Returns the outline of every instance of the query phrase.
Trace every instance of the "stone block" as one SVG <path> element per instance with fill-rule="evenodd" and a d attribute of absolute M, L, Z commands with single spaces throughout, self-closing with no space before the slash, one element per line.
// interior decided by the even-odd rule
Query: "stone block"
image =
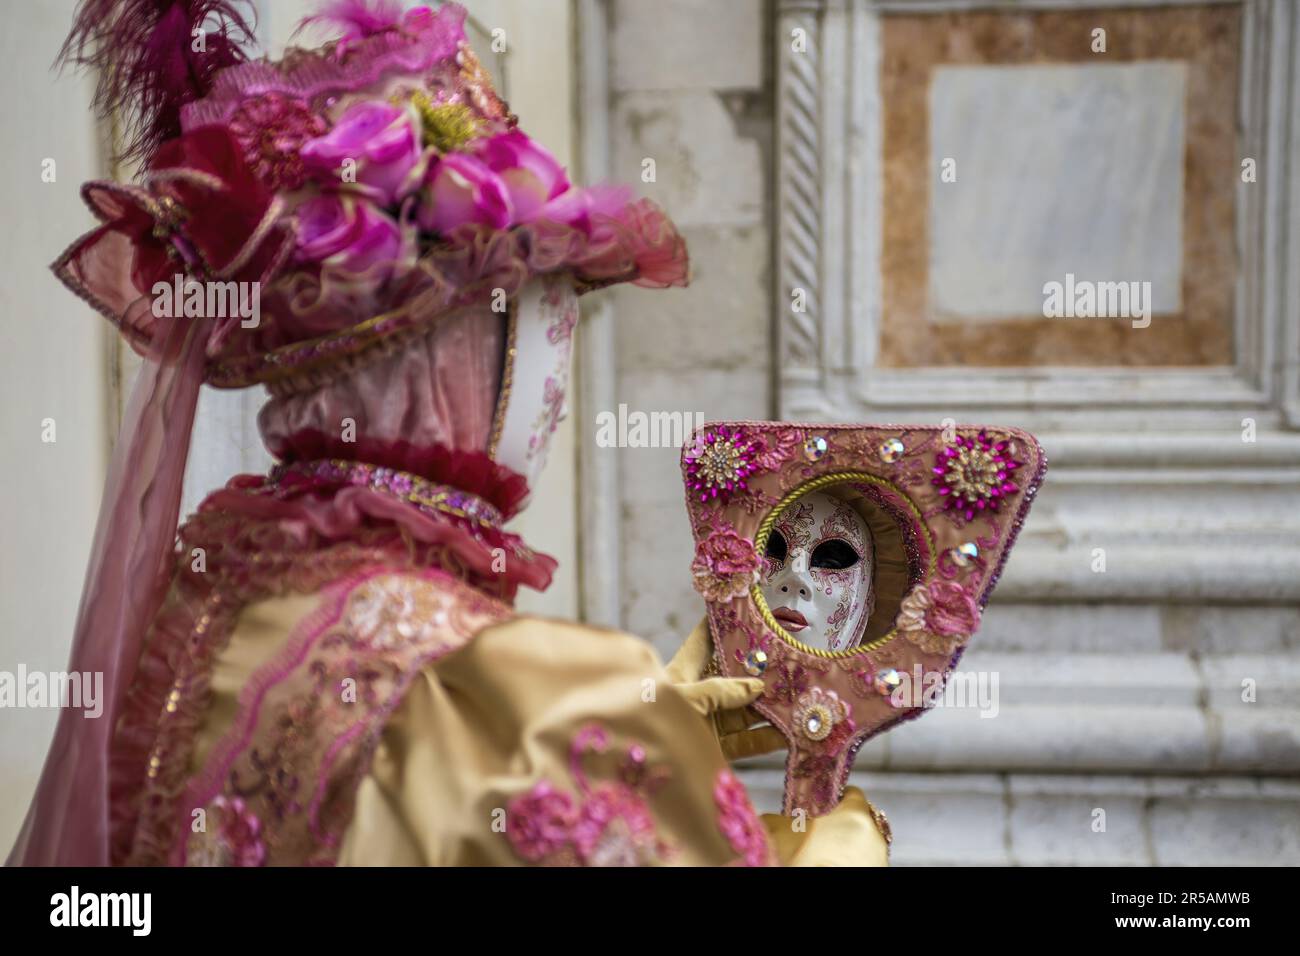
<path fill-rule="evenodd" d="M 724 5 L 711 0 L 614 0 L 610 15 L 610 51 L 611 85 L 616 91 L 702 89 L 756 90 L 763 83 L 763 29 L 765 6 L 762 0 L 728 0 Z"/>
<path fill-rule="evenodd" d="M 613 157 L 610 175 L 614 181 L 632 183 L 640 193 L 663 205 L 680 228 L 700 225 L 751 226 L 761 224 L 767 199 L 760 143 L 738 132 L 735 120 L 720 96 L 709 92 L 684 92 L 676 93 L 631 93 L 615 95 L 612 120 Z M 646 160 L 654 160 L 654 182 L 645 181 Z"/>

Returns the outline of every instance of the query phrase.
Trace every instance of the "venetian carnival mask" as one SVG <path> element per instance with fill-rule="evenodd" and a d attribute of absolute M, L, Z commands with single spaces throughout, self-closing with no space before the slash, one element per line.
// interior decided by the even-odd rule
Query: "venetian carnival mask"
<path fill-rule="evenodd" d="M 765 690 L 752 705 L 788 742 L 783 812 L 823 815 L 840 802 L 857 749 L 870 738 L 943 702 L 944 688 L 968 645 L 1046 470 L 1046 460 L 1034 436 L 1010 427 L 823 424 L 742 421 L 705 424 L 681 456 L 696 552 L 690 568 L 695 588 L 705 600 L 720 675 L 762 679 Z"/>
<path fill-rule="evenodd" d="M 858 645 L 874 604 L 873 584 L 874 550 L 871 535 L 864 520 L 846 500 L 818 490 L 804 495 L 779 516 L 768 538 L 762 574 L 762 592 L 775 619 L 801 642 L 817 649 L 837 651 Z"/>

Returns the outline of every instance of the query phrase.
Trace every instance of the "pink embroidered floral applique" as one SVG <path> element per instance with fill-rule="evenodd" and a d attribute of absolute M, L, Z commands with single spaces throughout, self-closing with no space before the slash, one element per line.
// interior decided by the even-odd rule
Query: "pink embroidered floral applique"
<path fill-rule="evenodd" d="M 753 867 L 770 865 L 772 861 L 772 852 L 765 827 L 752 805 L 744 786 L 730 769 L 725 768 L 719 772 L 714 788 L 714 798 L 718 813 L 719 828 L 744 865 Z"/>
<path fill-rule="evenodd" d="M 847 726 L 850 732 L 852 722 L 847 704 L 832 690 L 825 690 L 820 687 L 814 687 L 799 698 L 793 711 L 792 717 L 794 724 L 809 741 L 818 743 L 831 741 L 833 734 L 836 742 L 840 742 Z"/>
<path fill-rule="evenodd" d="M 755 466 L 765 471 L 777 471 L 797 454 L 804 442 L 802 429 L 791 427 L 758 434 L 755 445 Z"/>
<path fill-rule="evenodd" d="M 262 823 L 241 798 L 219 795 L 203 810 L 203 829 L 192 834 L 187 849 L 186 863 L 190 866 L 223 867 L 256 867 L 264 864 L 266 857 L 266 847 L 262 839 Z"/>
<path fill-rule="evenodd" d="M 592 784 L 580 765 L 586 750 L 604 751 L 608 745 L 608 732 L 596 725 L 589 725 L 576 735 L 570 747 L 570 771 L 578 787 L 577 798 L 557 789 L 549 780 L 542 780 L 525 793 L 513 798 L 507 805 L 507 835 L 516 854 L 527 862 L 548 865 L 608 866 L 637 866 L 663 863 L 672 855 L 672 848 L 658 836 L 655 819 L 646 798 L 663 778 L 662 772 L 649 771 L 645 766 L 645 750 L 637 744 L 629 747 L 618 780 Z"/>

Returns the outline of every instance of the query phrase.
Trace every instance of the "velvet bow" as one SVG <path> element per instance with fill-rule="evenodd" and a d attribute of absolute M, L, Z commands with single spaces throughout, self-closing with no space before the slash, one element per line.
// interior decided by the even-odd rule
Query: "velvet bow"
<path fill-rule="evenodd" d="M 51 267 L 62 281 L 120 326 L 137 351 L 146 352 L 158 326 L 151 306 L 153 289 L 158 282 L 170 284 L 178 273 L 200 281 L 271 282 L 292 253 L 295 235 L 293 221 L 283 216 L 284 204 L 257 179 L 226 127 L 205 126 L 186 133 L 158 148 L 141 187 L 102 181 L 86 183 L 81 194 L 102 224 L 76 241 Z M 209 334 L 209 354 L 215 350 L 235 323 L 217 320 Z"/>

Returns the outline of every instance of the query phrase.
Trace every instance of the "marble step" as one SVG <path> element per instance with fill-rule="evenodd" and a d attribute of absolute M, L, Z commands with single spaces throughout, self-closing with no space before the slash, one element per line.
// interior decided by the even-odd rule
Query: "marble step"
<path fill-rule="evenodd" d="M 942 706 L 867 743 L 857 757 L 858 768 L 911 771 L 1049 771 L 1162 774 L 1300 774 L 1300 659 L 1285 653 L 1193 656 L 1174 652 L 1119 655 L 1010 653 L 972 649 L 962 661 L 958 675 L 969 687 L 989 692 L 983 699 L 972 692 L 962 706 Z M 1253 682 L 1255 700 L 1244 700 L 1243 682 Z M 765 765 L 777 767 L 783 758 L 772 756 Z"/>
<path fill-rule="evenodd" d="M 895 835 L 892 856 L 893 865 L 1300 865 L 1300 780 L 1236 777 L 1204 778 L 1133 775 L 856 773 L 851 778 L 889 818 Z M 752 769 L 741 773 L 758 808 L 770 812 L 779 808 L 783 779 L 780 770 Z"/>

